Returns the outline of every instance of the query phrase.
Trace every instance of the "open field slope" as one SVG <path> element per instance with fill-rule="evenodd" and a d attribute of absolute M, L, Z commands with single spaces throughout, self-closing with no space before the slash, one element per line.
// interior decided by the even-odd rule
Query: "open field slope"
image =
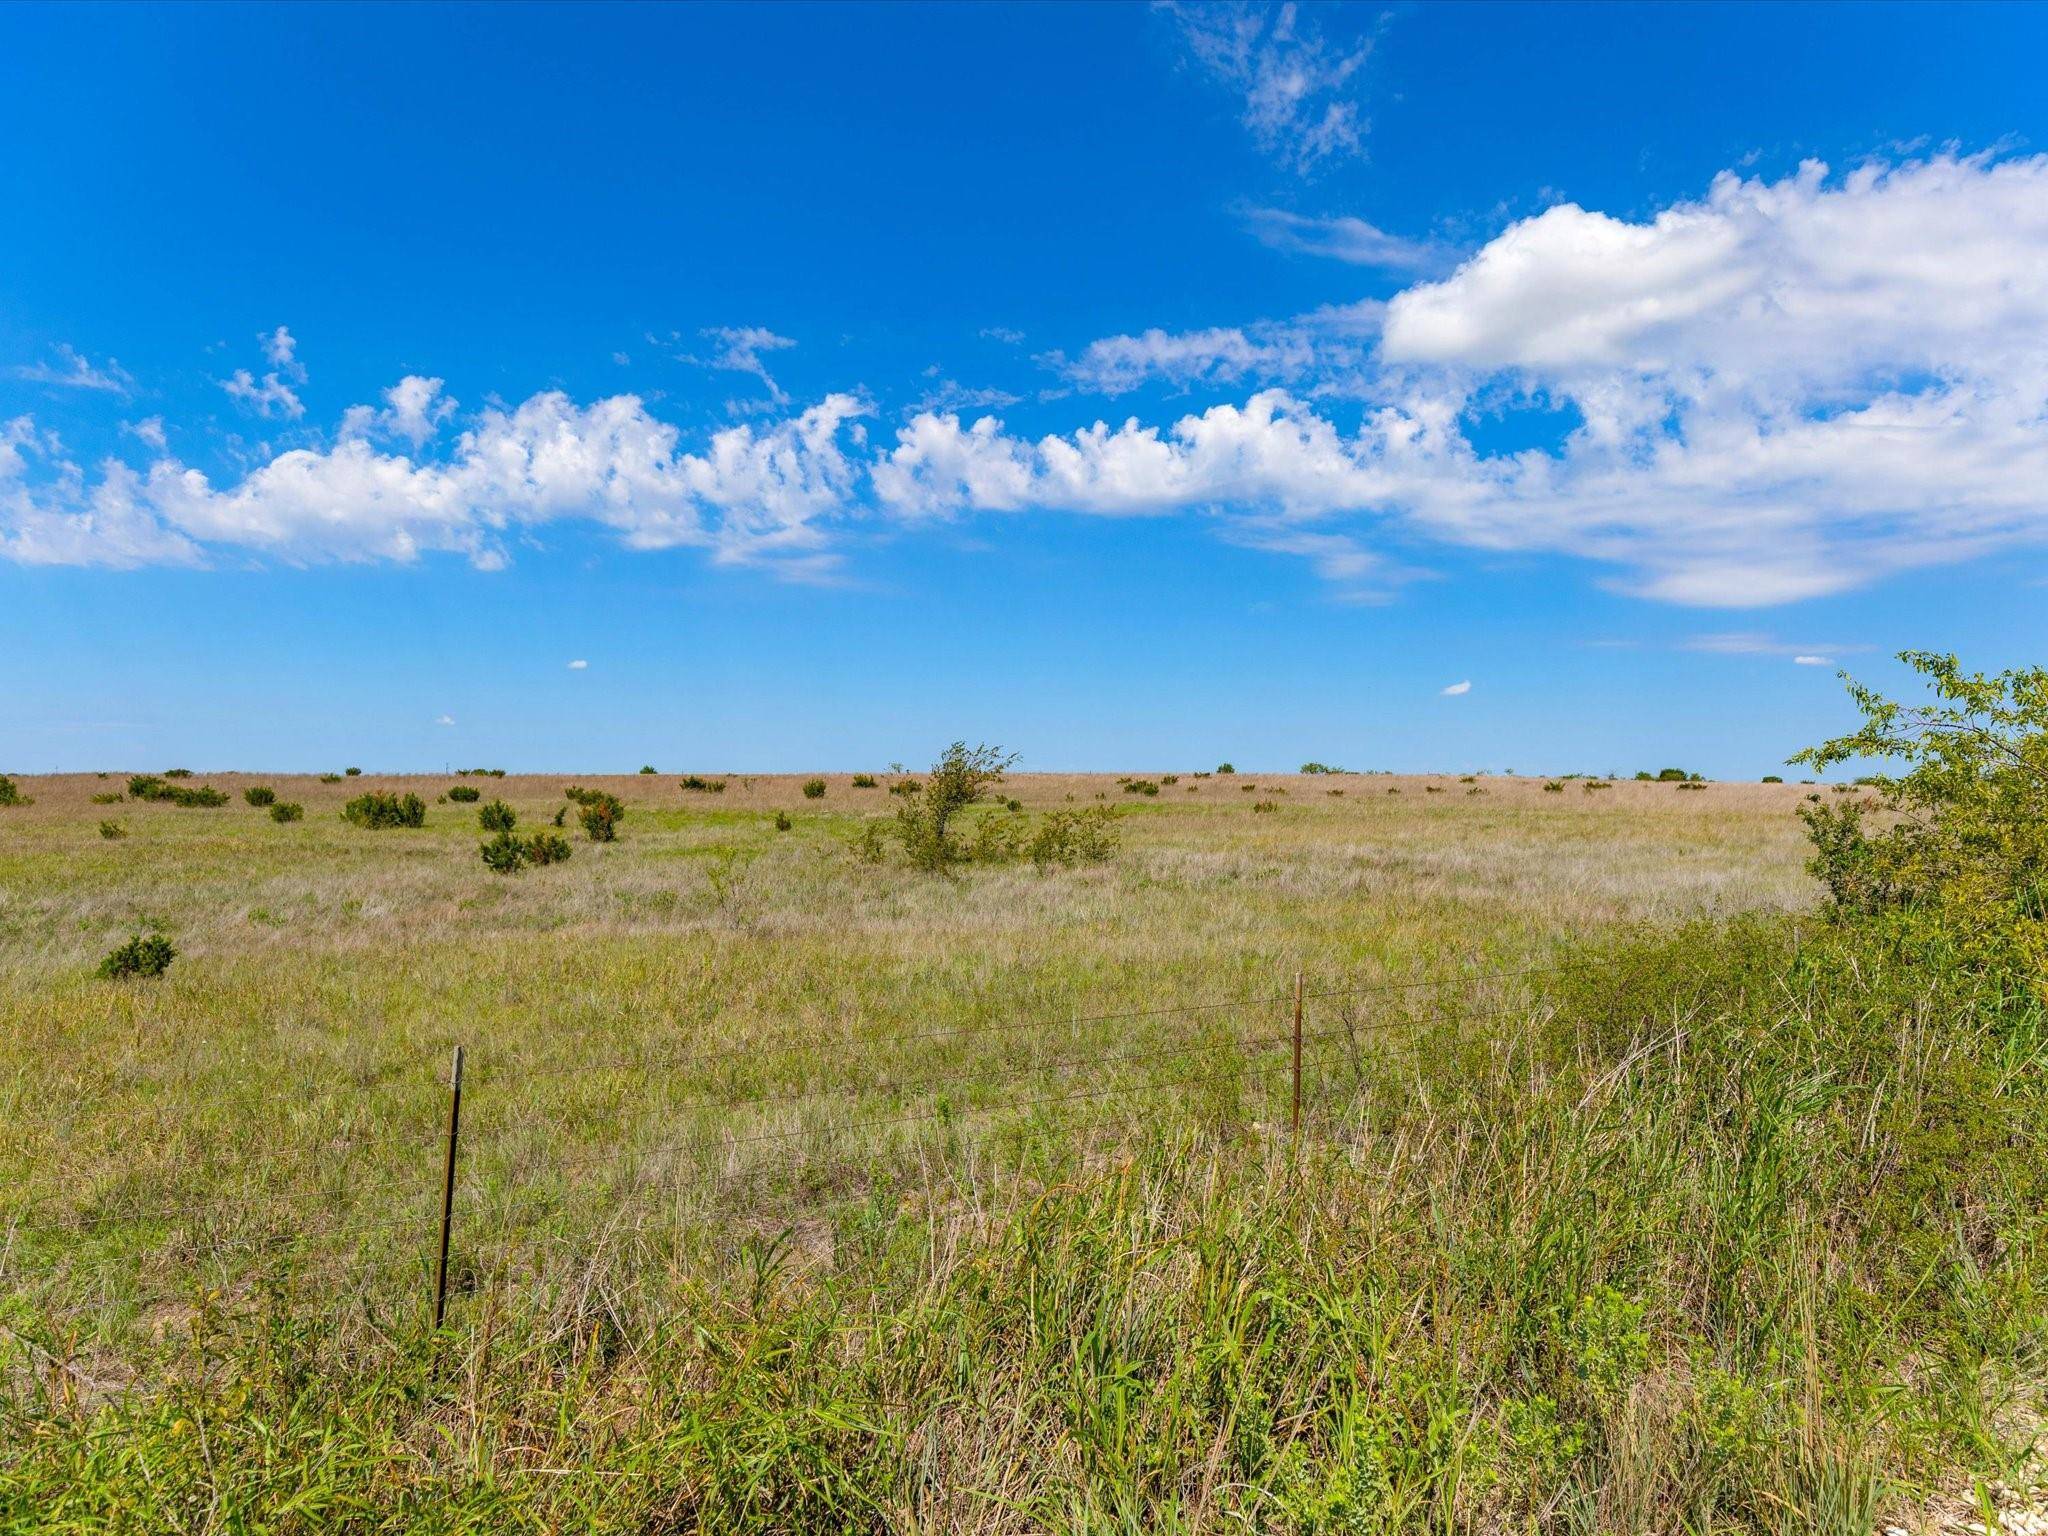
<path fill-rule="evenodd" d="M 898 803 L 843 776 L 725 776 L 723 791 L 682 789 L 677 776 L 310 779 L 213 774 L 227 806 L 108 802 L 125 777 L 26 777 L 0 824 L 0 1343 L 12 1352 L 0 1454 L 0 1530 L 1854 1530 L 1989 1479 L 2023 1480 L 2042 1340 L 2040 1027 L 1963 977 L 1847 952 L 1809 922 L 1798 787 L 1302 776 L 1181 777 L 1144 796 L 1109 776 L 1017 775 L 969 820 L 1118 806 L 1116 854 L 1074 869 L 1013 860 L 933 875 L 858 853 L 860 828 Z M 479 858 L 478 806 L 441 799 L 459 784 L 545 828 L 574 784 L 625 802 L 616 843 L 584 841 L 570 805 L 568 862 L 496 875 Z M 430 1326 L 451 1052 L 467 1049 L 446 1328 Z M 151 929 L 180 951 L 159 980 L 102 980 L 100 956 Z M 364 830 L 339 811 L 368 790 L 421 795 L 424 827 Z M 1301 1123 L 1292 1130 L 1292 982 L 1304 974 Z M 306 812 L 284 824 L 242 799 L 258 783 Z"/>

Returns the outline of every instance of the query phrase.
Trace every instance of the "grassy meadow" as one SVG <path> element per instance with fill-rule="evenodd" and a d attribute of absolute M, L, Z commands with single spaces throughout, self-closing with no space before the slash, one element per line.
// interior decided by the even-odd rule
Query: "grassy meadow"
<path fill-rule="evenodd" d="M 2032 1481 L 2047 1324 L 2041 1007 L 1961 965 L 1850 942 L 1816 920 L 1798 786 L 1186 773 L 1134 795 L 1115 776 L 1015 774 L 968 822 L 1115 805 L 1118 848 L 1099 864 L 969 863 L 941 876 L 859 853 L 862 826 L 895 810 L 890 780 L 726 775 L 722 791 L 683 789 L 679 776 L 346 779 L 200 774 L 224 807 L 119 801 L 126 775 L 22 777 L 0 837 L 0 1531 L 1861 1531 L 1981 1507 Z M 569 861 L 502 875 L 484 867 L 472 786 L 544 828 L 576 784 L 624 802 L 617 842 L 586 842 L 568 805 Z M 430 1317 L 451 1051 L 467 1051 L 447 1325 Z M 102 979 L 100 957 L 151 930 L 179 951 L 161 979 Z M 370 789 L 421 795 L 424 827 L 364 830 L 339 811 Z M 1290 1133 L 1290 993 L 1304 976 L 1303 1132 Z M 284 824 L 243 800 L 260 783 L 305 812 Z"/>

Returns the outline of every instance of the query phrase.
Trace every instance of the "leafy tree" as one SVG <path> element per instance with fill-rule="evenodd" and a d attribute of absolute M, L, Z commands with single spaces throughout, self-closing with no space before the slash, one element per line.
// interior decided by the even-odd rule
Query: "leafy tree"
<path fill-rule="evenodd" d="M 1871 795 L 1829 804 L 1813 796 L 1801 811 L 1816 852 L 1808 867 L 1825 885 L 1839 914 L 1905 913 L 1915 923 L 1935 925 L 1966 952 L 1995 962 L 2018 963 L 2039 985 L 2048 975 L 2048 668 L 2011 669 L 1991 677 L 1964 672 L 1954 656 L 1908 651 L 1899 657 L 1925 678 L 1934 701 L 1918 705 L 1898 703 L 1843 675 L 1863 721 L 1859 729 L 1802 751 L 1790 760 L 1821 770 L 1863 759 L 1902 764 L 1904 772 L 1867 775 Z"/>

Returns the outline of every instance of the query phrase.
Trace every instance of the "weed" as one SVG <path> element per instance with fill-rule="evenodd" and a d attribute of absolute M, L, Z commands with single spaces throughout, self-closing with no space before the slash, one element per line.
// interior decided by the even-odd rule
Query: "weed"
<path fill-rule="evenodd" d="M 128 833 L 120 823 L 110 820 L 101 820 L 98 825 L 99 834 L 103 839 L 114 840 L 126 837 Z"/>
<path fill-rule="evenodd" d="M 792 828 L 793 822 L 786 812 L 778 810 L 774 817 L 774 827 L 777 832 L 789 832 Z"/>
<path fill-rule="evenodd" d="M 1279 808 L 1277 802 L 1270 800 L 1260 800 L 1254 802 L 1251 808 L 1254 813 L 1276 813 Z"/>
<path fill-rule="evenodd" d="M 1542 787 L 1544 793 L 1562 793 L 1565 785 L 1559 780 L 1549 780 L 1544 783 Z"/>
<path fill-rule="evenodd" d="M 126 797 L 118 792 L 103 792 L 93 794 L 90 798 L 90 803 L 97 806 L 117 804 L 123 803 Z"/>

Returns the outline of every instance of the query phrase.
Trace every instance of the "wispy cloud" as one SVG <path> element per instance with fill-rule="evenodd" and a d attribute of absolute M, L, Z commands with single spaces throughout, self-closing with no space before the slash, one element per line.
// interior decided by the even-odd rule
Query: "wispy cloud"
<path fill-rule="evenodd" d="M 1440 690 L 1440 696 L 1449 697 L 1463 696 L 1471 691 L 1472 684 L 1468 679 L 1447 686 Z"/>
<path fill-rule="evenodd" d="M 1768 634 L 1750 631 L 1702 634 L 1683 642 L 1682 649 L 1710 654 L 1767 656 L 1788 658 L 1800 666 L 1827 666 L 1833 664 L 1833 653 L 1848 653 L 1869 650 L 1868 645 L 1845 643 L 1792 643 L 1781 641 Z"/>
<path fill-rule="evenodd" d="M 577 671 L 586 670 L 589 665 L 588 661 L 584 659 L 573 659 L 567 665 L 567 669 Z"/>
<path fill-rule="evenodd" d="M 762 358 L 762 353 L 792 348 L 797 343 L 764 327 L 713 327 L 701 331 L 703 337 L 719 344 L 708 358 L 685 360 L 701 362 L 703 366 L 746 374 L 758 379 L 766 390 L 770 404 L 777 407 L 788 404 L 789 397 L 768 371 Z"/>
<path fill-rule="evenodd" d="M 995 341 L 1007 345 L 1019 345 L 1026 339 L 1024 331 L 1002 326 L 982 327 L 978 333 L 981 338 Z"/>
<path fill-rule="evenodd" d="M 297 421 L 305 415 L 305 407 L 293 384 L 304 385 L 309 375 L 296 354 L 297 341 L 284 325 L 257 338 L 271 369 L 257 379 L 248 368 L 237 368 L 227 380 L 216 381 L 224 392 L 248 410 L 265 419 L 276 417 Z"/>
<path fill-rule="evenodd" d="M 1349 264 L 1398 272 L 1424 274 L 1443 270 L 1452 264 L 1453 254 L 1450 248 L 1428 240 L 1416 240 L 1386 232 L 1362 219 L 1350 216 L 1312 217 L 1270 207 L 1246 206 L 1240 210 L 1248 230 L 1262 243 L 1277 250 L 1332 259 Z"/>
<path fill-rule="evenodd" d="M 1325 162 L 1362 154 L 1367 122 L 1353 92 L 1355 78 L 1371 54 L 1371 38 L 1344 45 L 1329 42 L 1316 22 L 1292 4 L 1210 3 L 1183 4 L 1167 0 L 1159 8 L 1172 16 L 1192 57 L 1213 77 L 1242 98 L 1241 120 L 1259 147 L 1298 173 L 1308 174 Z"/>
<path fill-rule="evenodd" d="M 42 362 L 17 366 L 12 370 L 15 376 L 24 380 L 56 387 L 126 395 L 133 388 L 133 377 L 111 356 L 101 365 L 96 365 L 66 342 L 56 346 L 57 363 Z"/>

